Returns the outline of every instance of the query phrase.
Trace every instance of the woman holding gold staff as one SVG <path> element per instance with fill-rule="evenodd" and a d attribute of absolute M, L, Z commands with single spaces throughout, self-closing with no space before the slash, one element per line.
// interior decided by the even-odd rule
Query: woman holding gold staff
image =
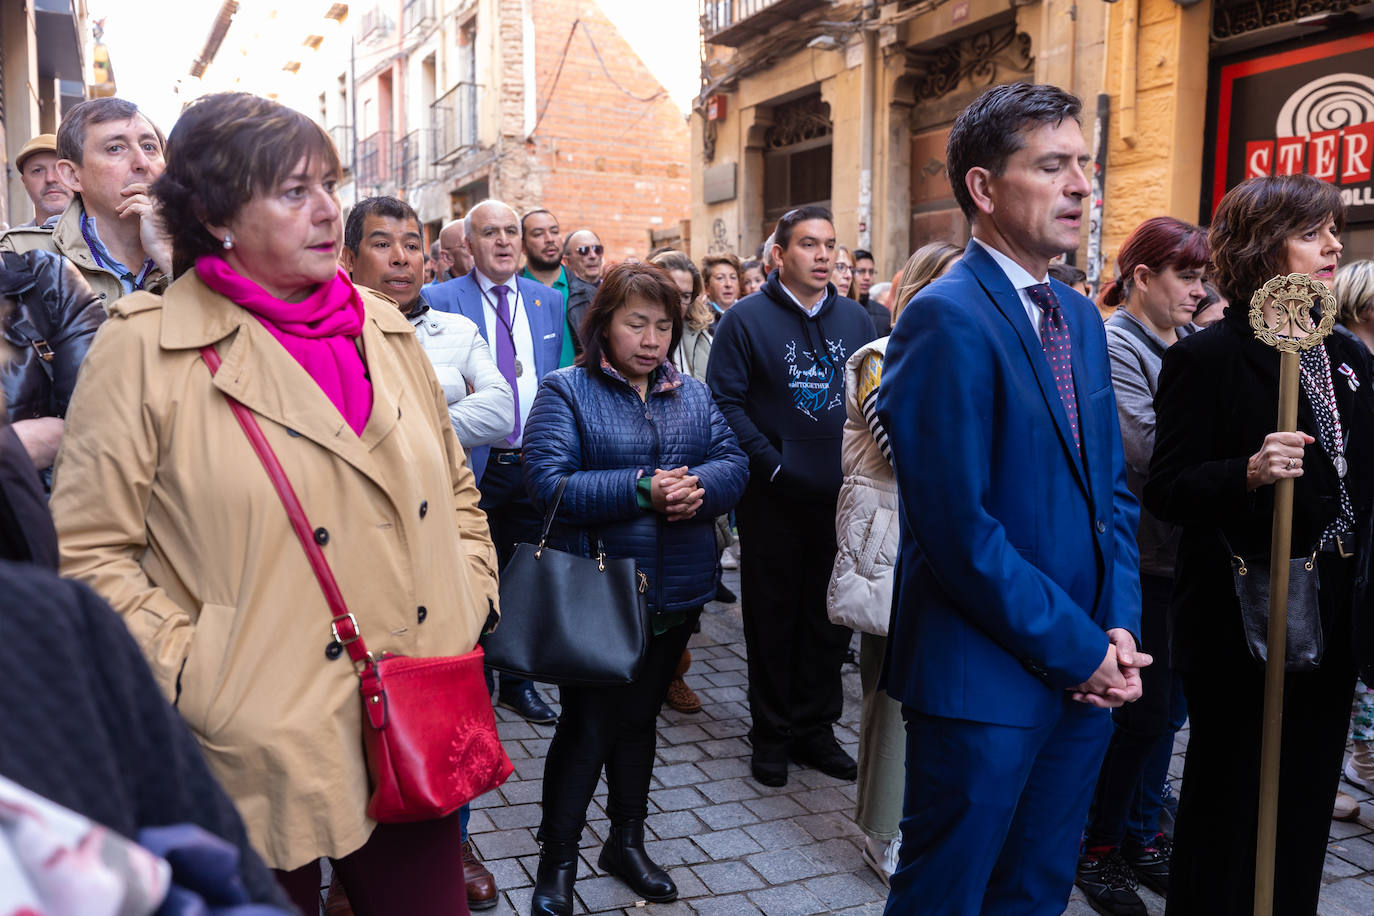
<path fill-rule="evenodd" d="M 1294 670 L 1295 606 L 1289 599 L 1290 660 L 1285 683 L 1273 913 L 1315 913 L 1331 812 L 1339 777 L 1357 661 L 1351 631 L 1368 617 L 1363 587 L 1374 493 L 1374 406 L 1365 358 L 1349 340 L 1336 334 L 1299 354 L 1298 432 L 1276 432 L 1280 353 L 1257 338 L 1250 322 L 1250 299 L 1270 278 L 1300 273 L 1316 281 L 1319 296 L 1331 282 L 1340 257 L 1344 209 L 1335 187 L 1306 175 L 1250 179 L 1227 192 L 1213 218 L 1209 237 L 1218 288 L 1230 301 L 1223 320 L 1168 349 L 1158 382 L 1156 444 L 1143 503 L 1157 518 L 1183 526 L 1170 618 L 1172 662 L 1183 678 L 1192 728 L 1180 800 L 1167 913 L 1172 914 L 1251 914 L 1253 904 L 1264 672 L 1246 636 L 1234 572 L 1244 565 L 1267 582 L 1275 481 L 1294 479 L 1291 557 L 1311 557 L 1319 622 L 1308 641 L 1325 647 L 1303 670 Z"/>

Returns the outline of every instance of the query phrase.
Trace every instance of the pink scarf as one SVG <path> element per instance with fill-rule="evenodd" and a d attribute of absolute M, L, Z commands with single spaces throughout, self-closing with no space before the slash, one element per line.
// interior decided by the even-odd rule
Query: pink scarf
<path fill-rule="evenodd" d="M 195 262 L 195 270 L 204 284 L 253 314 L 321 388 L 357 435 L 361 435 L 371 414 L 373 391 L 355 341 L 362 331 L 365 312 L 362 300 L 343 269 L 299 303 L 289 303 L 276 298 L 236 271 L 219 256 L 202 256 Z"/>

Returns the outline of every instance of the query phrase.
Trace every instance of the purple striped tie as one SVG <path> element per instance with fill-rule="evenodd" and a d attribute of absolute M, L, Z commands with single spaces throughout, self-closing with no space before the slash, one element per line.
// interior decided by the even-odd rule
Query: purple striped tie
<path fill-rule="evenodd" d="M 497 366 L 510 387 L 514 398 L 515 416 L 513 432 L 505 441 L 512 446 L 518 441 L 521 434 L 521 421 L 520 398 L 515 367 L 516 361 L 512 320 L 508 300 L 509 289 L 504 285 L 499 285 L 492 288 L 497 298 L 497 316 L 501 325 L 501 332 L 497 336 L 496 346 Z"/>
<path fill-rule="evenodd" d="M 1026 290 L 1032 302 L 1041 309 L 1040 334 L 1043 347 L 1072 430 L 1075 445 L 1081 453 L 1081 446 L 1075 388 L 1072 374 L 1070 333 L 1057 299 L 1049 283 L 1028 286 Z"/>

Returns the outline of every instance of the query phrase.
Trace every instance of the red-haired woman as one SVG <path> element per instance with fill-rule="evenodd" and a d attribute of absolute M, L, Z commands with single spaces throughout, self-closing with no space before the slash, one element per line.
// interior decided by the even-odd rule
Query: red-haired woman
<path fill-rule="evenodd" d="M 1143 511 L 1138 530 L 1142 592 L 1141 646 L 1154 655 L 1154 664 L 1142 670 L 1143 694 L 1139 701 L 1113 711 L 1114 730 L 1098 782 L 1084 855 L 1080 859 L 1076 883 L 1095 904 L 1109 912 L 1144 911 L 1134 886 L 1137 880 L 1162 894 L 1168 889 L 1169 843 L 1158 829 L 1162 787 L 1166 784 L 1176 722 L 1183 718 L 1181 691 L 1176 691 L 1167 653 L 1167 617 L 1180 531 Z M 1132 232 L 1118 253 L 1118 277 L 1103 293 L 1103 304 L 1115 310 L 1106 321 L 1107 345 L 1127 464 L 1128 486 L 1140 498 L 1154 447 L 1155 414 L 1154 398 L 1165 351 L 1188 332 L 1192 315 L 1206 296 L 1202 281 L 1209 253 L 1205 230 L 1169 216 L 1148 219 Z"/>

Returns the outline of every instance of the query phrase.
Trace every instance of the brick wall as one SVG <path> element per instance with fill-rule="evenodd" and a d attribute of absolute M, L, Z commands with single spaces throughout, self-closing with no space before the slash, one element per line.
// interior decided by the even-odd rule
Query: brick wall
<path fill-rule="evenodd" d="M 689 169 L 690 128 L 685 117 L 593 0 L 537 0 L 533 5 L 535 20 L 536 113 L 545 112 L 523 154 L 533 167 L 520 202 L 526 206 L 540 204 L 556 214 L 565 235 L 581 227 L 593 228 L 606 246 L 608 260 L 647 255 L 649 230 L 671 228 L 688 216 L 690 204 Z M 566 44 L 567 53 L 555 86 L 554 78 Z M 665 36 L 664 40 L 695 40 L 695 36 Z M 522 154 L 507 149 L 507 161 Z M 592 48 L 593 40 L 606 70 Z"/>

